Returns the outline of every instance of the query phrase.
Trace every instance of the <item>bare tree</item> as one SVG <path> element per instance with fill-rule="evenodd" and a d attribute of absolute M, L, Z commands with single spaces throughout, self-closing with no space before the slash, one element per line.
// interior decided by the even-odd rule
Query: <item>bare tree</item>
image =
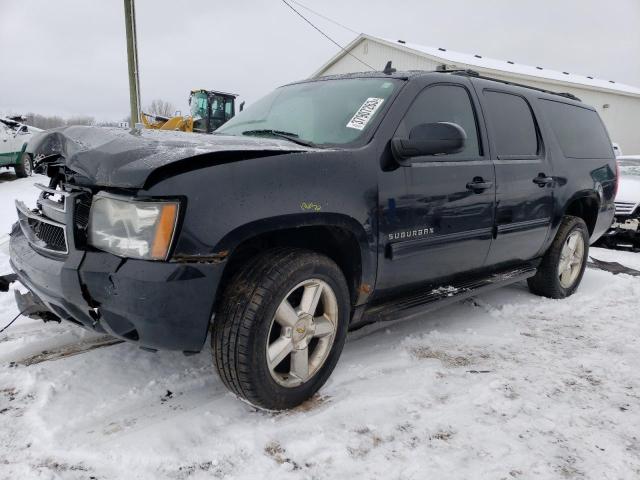
<path fill-rule="evenodd" d="M 108 120 L 104 120 L 106 121 L 100 121 L 95 124 L 96 126 L 101 127 L 118 127 L 120 126 L 120 122 Z"/>
<path fill-rule="evenodd" d="M 156 115 L 166 117 L 172 117 L 175 111 L 175 107 L 172 103 L 159 99 L 154 99 L 143 111 L 148 114 Z"/>
<path fill-rule="evenodd" d="M 93 125 L 96 123 L 94 118 L 90 116 L 76 116 L 66 119 L 56 115 L 50 116 L 33 113 L 27 113 L 25 116 L 26 120 L 25 123 L 34 127 L 44 129 L 48 129 L 73 125 Z"/>
<path fill-rule="evenodd" d="M 75 125 L 90 126 L 95 125 L 95 121 L 94 117 L 88 116 L 74 116 L 76 117 L 71 117 L 66 121 L 66 125 L 71 126 L 71 125 Z"/>
<path fill-rule="evenodd" d="M 66 121 L 62 117 L 56 116 L 47 116 L 33 113 L 29 113 L 25 115 L 26 119 L 26 124 L 30 125 L 37 128 L 46 129 L 54 128 L 66 125 Z"/>

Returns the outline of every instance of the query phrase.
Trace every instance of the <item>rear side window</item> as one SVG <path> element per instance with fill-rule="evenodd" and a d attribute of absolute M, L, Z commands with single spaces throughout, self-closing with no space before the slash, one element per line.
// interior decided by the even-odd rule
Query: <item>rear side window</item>
<path fill-rule="evenodd" d="M 535 123 L 530 106 L 524 98 L 513 94 L 484 90 L 484 96 L 487 113 L 496 147 L 498 157 L 523 157 L 537 156 L 539 152 L 538 137 Z"/>
<path fill-rule="evenodd" d="M 396 131 L 396 135 L 407 139 L 413 127 L 426 123 L 449 122 L 457 124 L 463 128 L 467 136 L 464 150 L 455 154 L 447 155 L 447 158 L 470 158 L 478 157 L 481 153 L 478 138 L 477 125 L 474 111 L 468 91 L 464 87 L 456 85 L 446 85 L 442 84 L 425 88 L 416 98 Z"/>
<path fill-rule="evenodd" d="M 568 158 L 583 159 L 614 158 L 613 149 L 603 124 L 596 112 L 592 110 L 556 101 L 542 99 L 540 103 L 545 115 L 549 120 L 564 156 Z"/>

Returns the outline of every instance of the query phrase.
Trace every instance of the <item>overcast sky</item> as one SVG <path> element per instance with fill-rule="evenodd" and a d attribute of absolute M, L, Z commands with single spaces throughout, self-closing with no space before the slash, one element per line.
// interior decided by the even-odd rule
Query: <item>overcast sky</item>
<path fill-rule="evenodd" d="M 576 73 L 580 73 L 640 86 L 640 0 L 392 0 L 300 0 L 303 4 L 358 31 L 387 38 L 396 39 Z M 302 21 L 279 0 L 136 0 L 142 102 L 144 106 L 157 97 L 167 100 L 186 113 L 188 92 L 194 87 L 236 92 L 249 104 L 278 85 L 309 76 L 339 49 Z M 128 114 L 128 89 L 122 0 L 0 0 L 0 112 L 93 116 L 101 120 L 120 120 Z M 301 12 L 343 45 L 354 39 L 355 35 L 300 8 Z"/>

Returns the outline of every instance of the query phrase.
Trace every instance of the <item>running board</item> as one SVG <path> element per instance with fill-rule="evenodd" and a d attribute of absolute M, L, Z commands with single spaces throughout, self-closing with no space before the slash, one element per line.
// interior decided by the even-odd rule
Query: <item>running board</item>
<path fill-rule="evenodd" d="M 419 292 L 377 305 L 368 308 L 364 313 L 364 323 L 370 323 L 411 318 L 462 300 L 526 279 L 535 275 L 537 270 L 533 265 L 520 268 L 497 272 L 487 277 L 472 280 L 460 281 L 434 289 Z"/>

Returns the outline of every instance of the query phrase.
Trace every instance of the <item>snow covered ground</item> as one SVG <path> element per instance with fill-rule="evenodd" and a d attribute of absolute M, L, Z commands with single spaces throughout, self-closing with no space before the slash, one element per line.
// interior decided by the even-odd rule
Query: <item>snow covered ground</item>
<path fill-rule="evenodd" d="M 78 355 L 25 366 L 16 363 L 34 354 L 92 338 L 77 327 L 21 319 L 0 337 L 0 479 L 187 479 L 234 478 L 325 479 L 348 478 L 385 479 L 640 479 L 640 279 L 588 268 L 579 293 L 562 302 L 532 296 L 522 283 L 427 315 L 417 320 L 351 334 L 335 373 L 317 397 L 294 411 L 272 415 L 254 410 L 227 393 L 214 371 L 208 350 L 192 358 L 168 352 L 147 353 L 127 343 L 94 350 Z M 16 180 L 8 173 L 0 175 L 0 232 L 6 232 L 14 218 L 12 198 L 16 196 L 32 203 L 36 195 L 31 179 Z M 592 256 L 640 269 L 640 254 L 592 249 Z M 12 295 L 0 294 L 0 327 L 17 314 Z M 7 237 L 0 233 L 0 272 L 7 272 L 8 262 L 2 246 Z"/>

